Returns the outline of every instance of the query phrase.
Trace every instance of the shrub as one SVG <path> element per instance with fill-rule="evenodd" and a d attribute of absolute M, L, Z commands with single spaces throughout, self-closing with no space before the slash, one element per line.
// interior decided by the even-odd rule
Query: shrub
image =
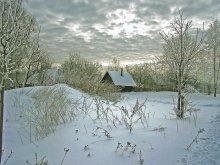
<path fill-rule="evenodd" d="M 144 102 L 140 103 L 137 98 L 135 105 L 130 107 L 129 109 L 124 106 L 123 106 L 120 108 L 122 116 L 122 120 L 124 123 L 126 127 L 127 128 L 128 128 L 130 133 L 131 133 L 135 124 L 140 120 L 142 125 L 144 126 L 142 127 L 148 126 L 148 124 L 146 114 L 146 108 L 145 106 L 147 99 L 144 100 Z"/>
<path fill-rule="evenodd" d="M 68 97 L 64 89 L 62 88 L 57 88 L 57 86 L 53 86 L 51 87 L 44 87 L 36 91 L 34 91 L 32 95 L 34 107 L 27 107 L 22 109 L 22 113 L 24 117 L 26 122 L 30 125 L 31 129 L 29 130 L 34 130 L 35 139 L 37 140 L 41 138 L 47 137 L 50 133 L 54 132 L 57 126 L 71 121 L 74 120 L 77 114 L 74 107 L 76 105 L 76 101 Z"/>

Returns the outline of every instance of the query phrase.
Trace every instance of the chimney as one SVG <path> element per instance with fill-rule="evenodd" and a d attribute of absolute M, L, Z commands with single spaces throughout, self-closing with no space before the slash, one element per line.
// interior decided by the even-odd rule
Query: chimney
<path fill-rule="evenodd" d="M 123 76 L 123 68 L 121 68 L 121 76 Z"/>

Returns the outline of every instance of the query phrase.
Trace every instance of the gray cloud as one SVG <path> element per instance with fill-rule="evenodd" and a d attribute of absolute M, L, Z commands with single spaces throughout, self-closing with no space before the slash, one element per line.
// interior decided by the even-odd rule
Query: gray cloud
<path fill-rule="evenodd" d="M 193 19 L 194 24 L 205 21 L 206 22 L 220 17 L 220 5 L 218 0 L 199 0 L 195 1 L 187 0 L 181 0 L 177 1 L 173 0 L 162 0 L 158 1 L 152 0 L 93 0 L 55 0 L 51 1 L 47 0 L 29 0 L 26 6 L 27 10 L 36 17 L 41 27 L 41 47 L 47 50 L 52 59 L 56 62 L 62 62 L 67 58 L 70 51 L 76 51 L 80 52 L 82 56 L 94 60 L 102 60 L 109 61 L 111 58 L 116 57 L 122 60 L 134 60 L 138 59 L 145 60 L 149 59 L 155 55 L 160 55 L 162 51 L 161 44 L 161 39 L 158 34 L 161 31 L 169 26 L 169 22 L 175 15 L 180 8 L 184 10 L 185 15 L 190 19 Z"/>

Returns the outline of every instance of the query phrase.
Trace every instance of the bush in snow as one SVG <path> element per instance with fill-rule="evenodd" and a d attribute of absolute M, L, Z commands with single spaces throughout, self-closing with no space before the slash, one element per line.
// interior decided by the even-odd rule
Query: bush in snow
<path fill-rule="evenodd" d="M 55 130 L 58 125 L 73 121 L 77 115 L 74 106 L 76 105 L 76 101 L 68 97 L 65 90 L 56 86 L 51 86 L 53 87 L 45 87 L 41 88 L 38 90 L 34 91 L 32 95 L 34 107 L 24 108 L 22 110 L 23 115 L 26 121 L 30 126 L 30 130 L 34 130 L 33 134 L 34 133 L 36 140 L 46 137 L 46 136 L 55 131 Z M 32 134 L 31 131 L 30 134 Z"/>
<path fill-rule="evenodd" d="M 148 99 L 143 100 L 145 101 L 141 103 L 140 104 L 137 98 L 135 105 L 130 107 L 129 109 L 124 106 L 123 106 L 120 108 L 121 112 L 122 120 L 127 128 L 128 128 L 130 132 L 130 134 L 133 129 L 134 125 L 140 120 L 143 126 L 148 125 L 146 114 L 145 110 L 146 110 L 145 104 L 147 100 Z"/>

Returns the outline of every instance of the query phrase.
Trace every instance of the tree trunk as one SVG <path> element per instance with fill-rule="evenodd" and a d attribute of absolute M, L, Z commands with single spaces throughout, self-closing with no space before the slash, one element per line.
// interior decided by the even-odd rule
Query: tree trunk
<path fill-rule="evenodd" d="M 1 124 L 0 127 L 0 148 L 1 146 L 0 151 L 1 152 L 0 155 L 1 153 L 0 158 L 0 162 L 1 164 L 1 160 L 3 151 L 3 120 L 4 122 L 3 118 L 4 120 L 3 114 L 4 116 L 4 93 L 5 89 L 3 84 L 1 91 L 0 92 L 1 97 L 0 95 L 1 98 L 0 103 L 1 104 L 0 107 L 1 114 L 0 119 Z"/>
<path fill-rule="evenodd" d="M 176 114 L 177 112 L 177 117 L 182 118 L 184 117 L 184 97 L 182 95 L 182 75 L 180 71 L 179 75 L 178 86 L 178 98 L 177 107 L 177 111 Z"/>
<path fill-rule="evenodd" d="M 180 110 L 181 110 L 181 91 L 178 89 L 178 102 L 177 102 L 177 112 L 176 112 L 178 117 L 180 117 Z M 178 87 L 179 88 L 179 87 Z"/>
<path fill-rule="evenodd" d="M 25 75 L 24 81 L 23 81 L 22 85 L 23 89 L 27 84 L 28 79 L 30 78 L 30 74 L 31 66 L 30 65 L 26 68 L 28 69 Z"/>
<path fill-rule="evenodd" d="M 184 117 L 184 112 L 185 104 L 184 106 L 185 102 L 185 99 L 183 95 L 182 94 L 182 90 L 181 90 L 179 91 L 178 92 L 178 101 L 177 105 L 178 103 L 177 113 L 177 117 L 182 118 Z"/>
<path fill-rule="evenodd" d="M 184 114 L 182 102 L 183 97 L 182 94 L 182 88 L 183 90 L 182 85 L 183 85 L 182 82 L 184 77 L 182 76 L 184 76 L 183 71 L 183 61 L 185 57 L 184 58 L 183 47 L 183 25 L 181 24 L 180 27 L 180 62 L 178 66 L 179 67 L 178 70 L 178 110 L 177 115 L 179 118 L 183 118 Z M 182 14 L 181 16 L 181 23 L 182 23 Z"/>
<path fill-rule="evenodd" d="M 4 97 L 5 87 L 6 81 L 4 77 L 2 77 L 1 81 L 0 94 L 1 99 L 0 102 L 1 105 L 0 106 L 1 115 L 0 118 L 0 124 L 1 122 L 0 127 L 0 153 L 1 151 L 0 155 L 1 153 L 0 158 L 0 163 L 1 165 L 3 150 L 3 130 L 4 114 Z M 2 71 L 1 71 L 3 76 L 7 73 L 7 67 L 5 63 L 3 63 Z M 3 58 L 5 62 L 6 57 L 7 53 L 6 55 L 6 49 L 7 48 L 3 47 Z"/>
<path fill-rule="evenodd" d="M 217 86 L 216 77 L 216 50 L 214 46 L 213 51 L 214 56 L 213 59 L 213 66 L 214 78 L 214 82 L 213 86 L 214 84 L 214 90 L 213 88 L 214 92 L 213 90 L 214 94 L 214 97 L 216 97 Z"/>

